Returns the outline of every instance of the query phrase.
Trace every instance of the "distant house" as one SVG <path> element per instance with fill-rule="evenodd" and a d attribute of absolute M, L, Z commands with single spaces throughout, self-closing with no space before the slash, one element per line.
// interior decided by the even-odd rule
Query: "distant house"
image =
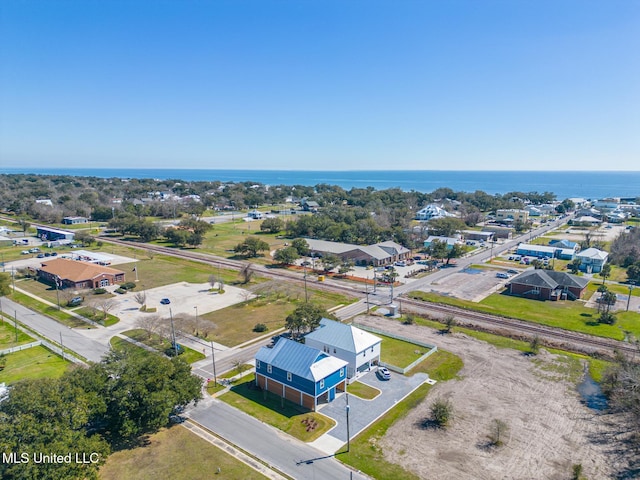
<path fill-rule="evenodd" d="M 248 212 L 247 216 L 252 219 L 262 219 L 264 216 L 265 215 L 261 212 L 257 210 L 253 210 L 253 211 Z"/>
<path fill-rule="evenodd" d="M 315 201 L 311 201 L 306 199 L 302 199 L 300 203 L 302 208 L 304 211 L 317 212 L 320 208 L 319 204 Z"/>
<path fill-rule="evenodd" d="M 380 352 L 381 338 L 351 325 L 323 318 L 318 328 L 305 336 L 305 344 L 348 362 L 347 377 L 352 378 L 360 372 L 367 371 L 380 360 Z"/>
<path fill-rule="evenodd" d="M 53 206 L 51 199 L 38 199 L 34 201 L 36 202 L 35 203 L 48 206 L 51 207 Z"/>
<path fill-rule="evenodd" d="M 272 348 L 262 347 L 255 356 L 256 369 L 255 378 L 256 385 L 266 390 L 314 411 L 320 403 L 327 403 L 333 401 L 337 393 L 346 391 L 347 379 L 347 362 L 315 348 L 281 337 Z"/>
<path fill-rule="evenodd" d="M 549 241 L 549 246 L 559 248 L 564 248 L 576 250 L 579 248 L 579 245 L 575 242 L 569 240 L 563 239 L 557 239 Z"/>
<path fill-rule="evenodd" d="M 484 229 L 485 231 L 494 233 L 494 238 L 510 239 L 513 235 L 514 229 L 508 227 L 504 227 L 491 225 L 485 225 Z"/>
<path fill-rule="evenodd" d="M 338 256 L 344 261 L 351 261 L 358 265 L 372 265 L 377 266 L 391 264 L 397 261 L 407 259 L 411 254 L 410 250 L 395 242 L 391 241 L 381 242 L 373 245 L 363 246 L 345 243 L 305 238 L 313 256 L 321 257 L 327 254 L 333 254 Z"/>
<path fill-rule="evenodd" d="M 588 279 L 567 273 L 547 270 L 536 269 L 526 271 L 512 279 L 509 283 L 509 292 L 514 295 L 541 300 L 557 300 L 568 299 L 573 300 L 582 298 L 589 282 Z"/>
<path fill-rule="evenodd" d="M 581 259 L 580 270 L 589 273 L 598 273 L 602 270 L 602 266 L 606 263 L 608 257 L 608 253 L 595 248 L 589 248 L 576 254 L 576 258 Z"/>
<path fill-rule="evenodd" d="M 49 241 L 62 240 L 73 241 L 75 234 L 72 232 L 64 230 L 51 228 L 47 227 L 37 226 L 37 236 L 43 241 Z"/>
<path fill-rule="evenodd" d="M 519 209 L 497 209 L 496 212 L 495 218 L 497 222 L 507 223 L 511 223 L 517 220 L 521 221 L 525 223 L 529 220 L 529 212 L 525 210 Z"/>
<path fill-rule="evenodd" d="M 440 218 L 453 217 L 454 215 L 449 213 L 441 206 L 434 204 L 429 204 L 417 212 L 415 218 L 417 220 L 423 221 L 427 221 L 433 219 Z"/>
<path fill-rule="evenodd" d="M 427 248 L 431 246 L 433 242 L 442 242 L 447 244 L 447 250 L 452 250 L 454 245 L 462 243 L 460 239 L 456 237 L 434 236 L 429 236 L 424 242 L 424 247 Z"/>
<path fill-rule="evenodd" d="M 523 243 L 517 246 L 516 252 L 518 255 L 529 256 L 540 258 L 557 258 L 567 260 L 573 260 L 575 254 L 575 250 L 571 248 L 564 248 L 553 246 L 536 245 Z"/>
<path fill-rule="evenodd" d="M 71 225 L 76 224 L 83 224 L 88 223 L 88 219 L 86 217 L 76 216 L 68 216 L 70 217 L 65 217 L 62 219 L 62 223 L 65 224 Z"/>
<path fill-rule="evenodd" d="M 481 241 L 488 242 L 492 240 L 494 236 L 494 232 L 469 230 L 465 230 L 461 233 L 463 233 L 465 239 L 473 241 Z"/>
<path fill-rule="evenodd" d="M 61 258 L 57 258 L 43 262 L 41 268 L 37 269 L 37 275 L 40 280 L 53 285 L 57 284 L 63 288 L 95 288 L 104 287 L 124 282 L 125 278 L 125 273 L 119 270 L 109 267 L 100 265 Z"/>

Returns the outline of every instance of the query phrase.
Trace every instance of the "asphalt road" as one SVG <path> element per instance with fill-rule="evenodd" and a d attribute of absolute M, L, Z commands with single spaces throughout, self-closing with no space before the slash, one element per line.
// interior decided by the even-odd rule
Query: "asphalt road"
<path fill-rule="evenodd" d="M 287 435 L 220 401 L 212 399 L 202 402 L 188 411 L 188 416 L 201 425 L 215 432 L 223 438 L 272 466 L 296 479 L 307 480 L 317 479 L 346 480 L 350 479 L 363 480 L 369 478 L 361 474 L 353 472 L 334 458 L 323 453 Z"/>
<path fill-rule="evenodd" d="M 64 346 L 84 357 L 88 360 L 96 362 L 100 361 L 102 356 L 109 351 L 109 347 L 102 344 L 96 341 L 89 339 L 76 330 L 65 326 L 43 315 L 33 311 L 3 296 L 2 301 L 2 308 L 5 313 L 12 315 L 16 314 L 18 321 L 38 332 L 44 337 L 49 340 L 59 344 L 62 336 L 62 342 Z"/>

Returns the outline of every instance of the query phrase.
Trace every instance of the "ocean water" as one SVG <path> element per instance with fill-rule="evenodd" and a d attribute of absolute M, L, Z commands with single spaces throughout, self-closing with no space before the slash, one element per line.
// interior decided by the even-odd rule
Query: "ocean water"
<path fill-rule="evenodd" d="M 572 171 L 433 171 L 408 170 L 369 171 L 365 170 L 341 171 L 265 170 L 160 169 L 45 168 L 3 168 L 0 173 L 25 173 L 59 175 L 94 176 L 104 178 L 150 178 L 192 181 L 253 182 L 269 185 L 298 185 L 313 186 L 319 184 L 337 185 L 345 189 L 373 187 L 377 190 L 397 187 L 405 191 L 431 192 L 439 187 L 448 187 L 455 191 L 473 192 L 479 190 L 492 194 L 502 194 L 513 191 L 528 192 L 552 192 L 560 199 L 578 197 L 594 199 L 612 196 L 617 197 L 640 197 L 640 171 L 615 172 L 599 171 L 580 172 Z"/>

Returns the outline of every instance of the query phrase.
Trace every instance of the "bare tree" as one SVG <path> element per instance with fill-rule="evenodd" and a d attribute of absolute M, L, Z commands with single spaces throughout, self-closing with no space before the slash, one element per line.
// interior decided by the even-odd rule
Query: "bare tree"
<path fill-rule="evenodd" d="M 145 315 L 138 318 L 136 322 L 137 327 L 143 330 L 147 333 L 148 339 L 151 339 L 154 333 L 157 333 L 161 325 L 161 320 L 159 315 Z"/>
<path fill-rule="evenodd" d="M 241 295 L 245 304 L 251 299 L 252 295 L 253 295 L 251 291 L 247 290 L 241 290 Z"/>
<path fill-rule="evenodd" d="M 245 284 L 249 283 L 254 274 L 254 269 L 252 264 L 250 263 L 245 263 L 240 272 L 241 277 L 242 276 L 243 280 L 243 284 Z"/>
<path fill-rule="evenodd" d="M 98 305 L 99 309 L 103 312 L 103 320 L 106 320 L 109 312 L 110 311 L 114 308 L 116 304 L 113 300 L 109 299 L 105 299 L 101 301 L 100 301 Z"/>
<path fill-rule="evenodd" d="M 497 447 L 504 444 L 504 439 L 508 433 L 509 429 L 508 425 L 505 421 L 496 418 L 492 420 L 490 427 L 490 433 L 489 438 L 491 441 L 492 445 Z"/>
<path fill-rule="evenodd" d="M 146 307 L 146 302 L 147 298 L 146 293 L 145 291 L 141 291 L 136 293 L 133 297 L 135 302 L 139 304 L 141 307 L 141 309 L 145 309 L 143 308 Z"/>
<path fill-rule="evenodd" d="M 445 317 L 444 322 L 446 328 L 445 328 L 444 332 L 446 333 L 450 333 L 453 327 L 457 326 L 457 321 L 455 317 L 453 315 L 449 315 Z"/>
<path fill-rule="evenodd" d="M 153 260 L 155 255 L 155 252 L 153 250 L 147 249 L 146 251 L 146 255 L 149 260 Z"/>
<path fill-rule="evenodd" d="M 217 282 L 218 282 L 217 278 L 214 274 L 210 274 L 208 278 L 208 282 L 212 290 L 214 289 Z"/>

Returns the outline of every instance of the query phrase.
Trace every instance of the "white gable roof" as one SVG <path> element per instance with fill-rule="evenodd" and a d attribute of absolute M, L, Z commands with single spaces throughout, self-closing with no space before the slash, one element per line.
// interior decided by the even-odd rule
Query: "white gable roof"
<path fill-rule="evenodd" d="M 320 327 L 306 336 L 306 338 L 312 339 L 323 344 L 341 349 L 356 354 L 365 350 L 381 342 L 380 338 L 370 333 L 353 326 L 324 318 L 320 322 Z"/>

